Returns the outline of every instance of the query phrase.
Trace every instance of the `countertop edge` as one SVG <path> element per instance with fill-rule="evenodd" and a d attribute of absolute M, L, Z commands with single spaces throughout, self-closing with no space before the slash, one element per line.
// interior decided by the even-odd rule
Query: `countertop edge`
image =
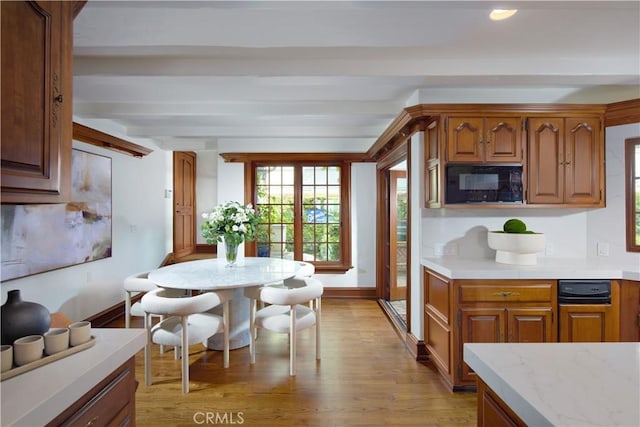
<path fill-rule="evenodd" d="M 544 260 L 538 264 L 529 266 L 501 264 L 489 259 L 478 259 L 454 257 L 431 258 L 423 257 L 420 262 L 422 266 L 430 269 L 450 279 L 615 279 L 640 281 L 640 264 L 637 270 L 626 266 L 618 266 L 601 263 L 597 263 L 587 259 L 564 259 Z"/>
<path fill-rule="evenodd" d="M 4 381 L 0 385 L 2 406 L 1 425 L 6 426 L 24 426 L 45 425 L 84 395 L 107 376 L 142 349 L 146 343 L 146 332 L 143 328 L 127 329 L 110 329 L 92 329 L 92 335 L 96 336 L 96 344 L 90 348 Z M 30 398 L 25 398 L 25 393 Z"/>
<path fill-rule="evenodd" d="M 463 359 L 466 364 L 470 366 L 483 381 L 523 420 L 527 425 L 534 426 L 553 426 L 553 423 L 545 417 L 533 406 L 516 390 L 505 381 L 485 361 L 474 352 L 473 346 L 465 343 L 463 347 Z"/>

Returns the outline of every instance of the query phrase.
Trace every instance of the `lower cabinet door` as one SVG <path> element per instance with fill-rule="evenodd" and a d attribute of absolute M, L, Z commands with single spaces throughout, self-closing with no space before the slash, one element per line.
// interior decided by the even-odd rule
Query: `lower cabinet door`
<path fill-rule="evenodd" d="M 478 379 L 478 388 L 477 392 L 478 396 L 477 410 L 478 416 L 477 423 L 478 427 L 520 427 L 526 425 L 481 379 Z"/>
<path fill-rule="evenodd" d="M 528 343 L 555 342 L 557 336 L 554 332 L 553 323 L 553 313 L 551 308 L 523 308 L 519 309 L 507 309 L 508 327 L 507 325 L 508 335 L 507 342 Z"/>
<path fill-rule="evenodd" d="M 460 308 L 460 332 L 461 336 L 459 353 L 463 354 L 463 347 L 464 343 L 493 343 L 504 342 L 506 326 L 506 322 L 505 309 L 491 308 Z M 472 369 L 465 363 L 461 361 L 458 376 L 460 381 L 469 381 L 474 383 L 476 380 L 476 376 Z"/>
<path fill-rule="evenodd" d="M 611 305 L 577 305 L 561 304 L 559 307 L 559 342 L 599 342 L 616 341 L 617 339 L 615 332 L 615 320 L 612 311 Z"/>

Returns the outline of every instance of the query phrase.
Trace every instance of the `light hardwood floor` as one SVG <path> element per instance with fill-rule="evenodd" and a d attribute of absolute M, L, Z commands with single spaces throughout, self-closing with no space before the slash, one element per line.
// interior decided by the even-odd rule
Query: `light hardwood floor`
<path fill-rule="evenodd" d="M 173 351 L 160 355 L 158 345 L 152 348 L 154 384 L 149 387 L 144 386 L 143 352 L 136 355 L 136 375 L 139 385 L 136 395 L 136 421 L 138 426 L 183 426 L 206 425 L 286 426 L 469 426 L 476 425 L 476 395 L 472 392 L 452 393 L 446 388 L 433 368 L 413 359 L 376 302 L 371 300 L 323 299 L 322 360 L 315 362 L 313 330 L 302 331 L 299 339 L 297 377 L 289 377 L 287 336 L 261 331 L 257 344 L 257 358 L 255 366 L 250 366 L 248 348 L 233 350 L 230 356 L 230 368 L 222 369 L 222 352 L 206 350 L 201 344 L 190 348 L 190 393 L 182 396 L 180 386 L 180 362 L 173 359 Z M 142 326 L 141 318 L 136 318 L 133 326 Z"/>

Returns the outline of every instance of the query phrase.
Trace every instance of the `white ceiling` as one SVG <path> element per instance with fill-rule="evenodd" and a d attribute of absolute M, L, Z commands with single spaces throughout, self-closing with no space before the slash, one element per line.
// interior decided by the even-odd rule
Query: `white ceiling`
<path fill-rule="evenodd" d="M 274 143 L 289 144 L 291 151 L 366 151 L 404 106 L 420 103 L 464 102 L 611 102 L 640 97 L 640 1 L 573 1 L 407 1 L 89 1 L 74 22 L 74 120 L 89 124 L 109 120 L 120 124 L 133 139 L 152 138 L 161 148 L 181 150 L 216 149 L 220 147 L 253 147 L 255 151 L 267 151 Z M 517 7 L 518 13 L 508 21 L 492 22 L 487 18 L 491 8 L 496 5 Z"/>

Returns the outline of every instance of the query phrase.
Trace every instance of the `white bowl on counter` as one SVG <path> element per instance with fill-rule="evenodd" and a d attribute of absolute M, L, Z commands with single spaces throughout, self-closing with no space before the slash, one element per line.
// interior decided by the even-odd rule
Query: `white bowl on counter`
<path fill-rule="evenodd" d="M 496 250 L 496 262 L 506 264 L 529 265 L 533 265 L 537 264 L 537 253 L 544 250 L 546 243 L 545 235 L 542 233 L 509 233 L 488 231 L 488 246 L 492 249 Z"/>

